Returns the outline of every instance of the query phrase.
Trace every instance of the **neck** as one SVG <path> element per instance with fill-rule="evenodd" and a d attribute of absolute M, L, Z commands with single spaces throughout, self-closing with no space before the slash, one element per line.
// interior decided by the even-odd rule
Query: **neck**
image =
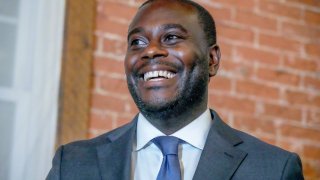
<path fill-rule="evenodd" d="M 167 135 L 170 135 L 184 127 L 190 123 L 202 114 L 207 108 L 207 103 L 202 103 L 201 105 L 193 106 L 188 108 L 184 108 L 183 111 L 180 111 L 176 108 L 169 108 L 166 112 L 161 114 L 161 112 L 153 113 L 143 113 L 147 120 L 154 126 L 162 132 Z M 170 111 L 172 112 L 167 112 Z"/>

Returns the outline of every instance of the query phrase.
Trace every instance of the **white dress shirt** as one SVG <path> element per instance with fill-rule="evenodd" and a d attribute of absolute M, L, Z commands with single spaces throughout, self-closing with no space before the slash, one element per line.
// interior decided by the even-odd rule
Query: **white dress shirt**
<path fill-rule="evenodd" d="M 140 112 L 138 119 L 137 126 L 137 134 L 135 144 L 133 145 L 132 160 L 132 171 L 131 175 L 132 179 L 137 180 L 156 180 L 157 175 L 160 169 L 163 158 L 162 153 L 158 147 L 149 141 L 156 137 L 165 135 L 151 124 Z M 208 109 L 199 116 L 199 117 L 183 128 L 176 132 L 170 135 L 181 139 L 186 142 L 179 145 L 179 159 L 180 163 L 181 173 L 182 180 L 191 180 L 194 174 L 200 158 L 211 124 L 212 118 L 209 109 Z"/>

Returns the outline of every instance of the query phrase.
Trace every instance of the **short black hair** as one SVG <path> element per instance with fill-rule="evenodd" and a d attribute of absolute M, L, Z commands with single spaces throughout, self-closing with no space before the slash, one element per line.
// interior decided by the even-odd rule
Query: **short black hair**
<path fill-rule="evenodd" d="M 207 40 L 208 46 L 211 46 L 217 43 L 216 30 L 215 22 L 211 14 L 203 7 L 199 4 L 193 1 L 189 0 L 174 0 L 176 1 L 185 4 L 190 5 L 195 8 L 198 14 L 198 18 L 199 22 L 202 27 L 205 34 Z M 142 4 L 139 8 L 139 9 L 146 5 L 147 4 L 153 2 L 157 0 L 148 0 Z"/>

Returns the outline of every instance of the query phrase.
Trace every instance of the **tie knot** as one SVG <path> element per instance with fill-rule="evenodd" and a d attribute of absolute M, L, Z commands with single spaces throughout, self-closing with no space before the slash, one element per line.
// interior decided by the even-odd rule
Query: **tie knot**
<path fill-rule="evenodd" d="M 152 141 L 162 152 L 164 156 L 169 154 L 178 155 L 178 146 L 180 142 L 180 139 L 176 137 L 170 136 L 160 136 L 153 139 L 152 140 Z"/>

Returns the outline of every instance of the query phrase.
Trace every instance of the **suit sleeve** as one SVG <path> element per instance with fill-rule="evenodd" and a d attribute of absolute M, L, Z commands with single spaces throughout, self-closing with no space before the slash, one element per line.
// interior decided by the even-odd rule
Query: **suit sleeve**
<path fill-rule="evenodd" d="M 301 161 L 299 156 L 297 154 L 293 153 L 289 156 L 289 157 L 284 168 L 281 180 L 304 180 L 303 174 Z"/>
<path fill-rule="evenodd" d="M 47 175 L 46 180 L 60 180 L 60 172 L 61 160 L 63 152 L 63 146 L 60 146 L 57 150 L 53 159 L 52 164 L 51 170 L 49 172 L 48 177 Z"/>

